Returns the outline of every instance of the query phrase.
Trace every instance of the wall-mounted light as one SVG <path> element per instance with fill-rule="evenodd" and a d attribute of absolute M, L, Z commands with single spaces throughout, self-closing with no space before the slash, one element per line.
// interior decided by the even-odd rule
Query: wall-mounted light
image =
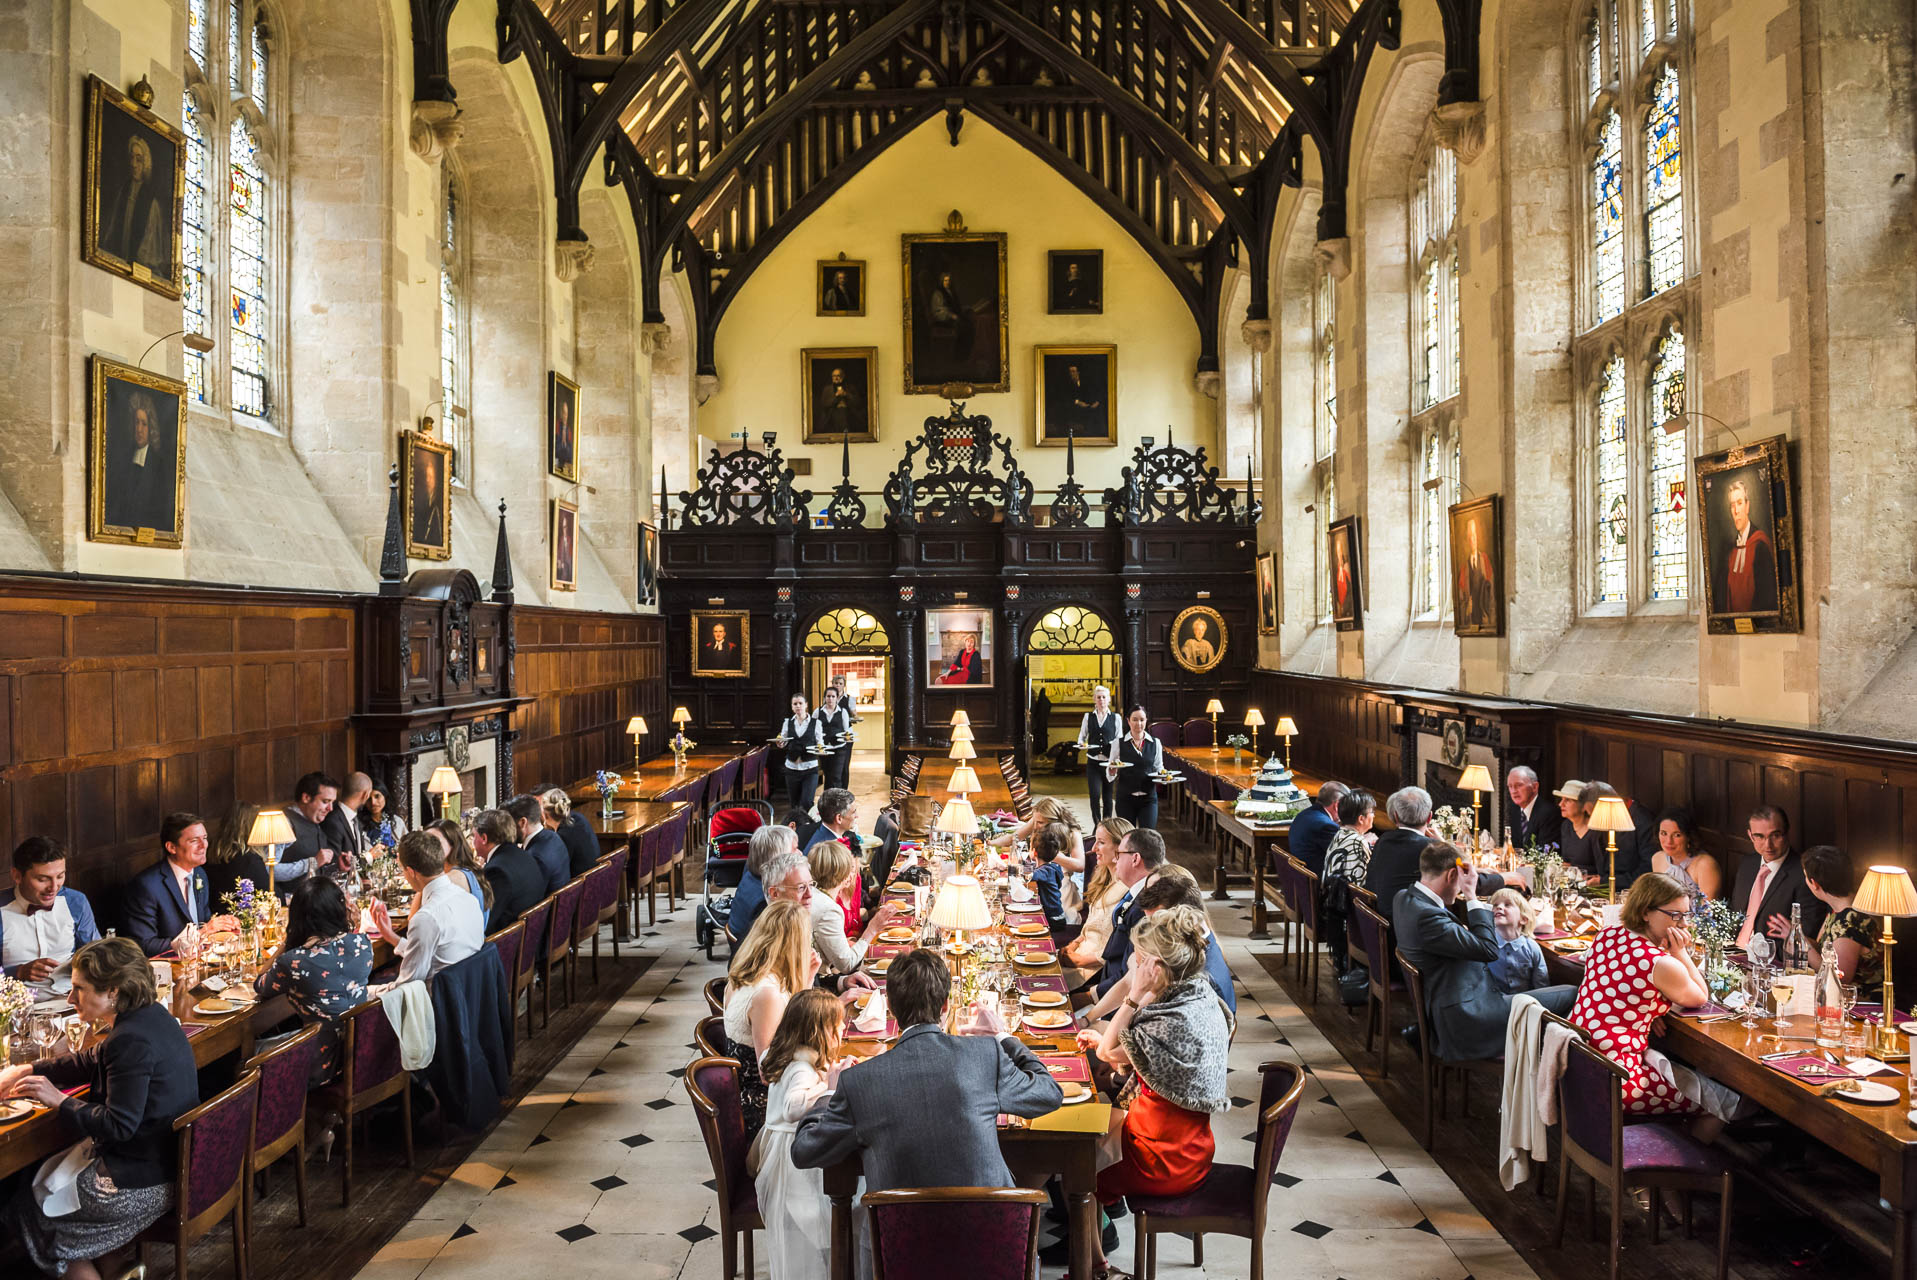
<path fill-rule="evenodd" d="M 709 597 L 707 601 L 708 606 L 723 606 L 726 602 L 725 597 Z"/>
<path fill-rule="evenodd" d="M 762 440 L 765 446 L 769 449 L 775 445 L 777 437 L 777 433 L 772 431 L 762 433 Z"/>
<path fill-rule="evenodd" d="M 209 353 L 215 349 L 215 343 L 212 338 L 182 329 L 174 331 L 155 340 L 142 354 L 136 366 L 143 368 L 145 360 L 158 345 L 174 337 L 180 337 L 186 348 L 202 354 Z"/>
<path fill-rule="evenodd" d="M 1443 483 L 1443 478 L 1434 476 L 1423 481 L 1421 486 L 1426 492 L 1439 490 Z"/>

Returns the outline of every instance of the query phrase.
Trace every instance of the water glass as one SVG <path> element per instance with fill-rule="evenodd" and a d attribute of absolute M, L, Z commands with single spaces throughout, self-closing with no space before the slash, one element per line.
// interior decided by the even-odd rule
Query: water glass
<path fill-rule="evenodd" d="M 1743 972 L 1742 990 L 1745 998 L 1741 1022 L 1748 1031 L 1754 1031 L 1759 1024 L 1759 1013 L 1767 987 L 1766 977 L 1761 967 L 1754 963 L 1745 968 Z"/>
<path fill-rule="evenodd" d="M 1856 1056 L 1863 1052 L 1863 1025 L 1854 1019 L 1853 1011 L 1860 993 L 1857 983 L 1841 983 L 1839 987 L 1842 1019 L 1843 1051 L 1846 1057 Z"/>
<path fill-rule="evenodd" d="M 88 1031 L 88 1027 L 84 1019 L 76 1015 L 66 1022 L 64 1030 L 69 1051 L 76 1054 L 84 1047 Z"/>

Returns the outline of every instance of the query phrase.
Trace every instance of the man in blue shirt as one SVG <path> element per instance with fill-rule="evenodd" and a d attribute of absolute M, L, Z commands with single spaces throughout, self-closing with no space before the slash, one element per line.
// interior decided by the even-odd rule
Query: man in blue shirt
<path fill-rule="evenodd" d="M 1316 875 L 1321 876 L 1329 846 L 1339 827 L 1336 815 L 1338 802 L 1350 789 L 1345 784 L 1335 781 L 1328 781 L 1319 788 L 1313 805 L 1294 817 L 1290 826 L 1288 845 L 1291 856 L 1303 863 Z"/>
<path fill-rule="evenodd" d="M 1205 915 L 1204 897 L 1196 882 L 1187 875 L 1165 874 L 1139 893 L 1137 901 L 1145 917 L 1175 906 L 1190 906 Z M 1236 1004 L 1233 980 L 1215 933 L 1208 933 L 1206 953 L 1206 975 L 1218 996 L 1235 1017 Z"/>
<path fill-rule="evenodd" d="M 0 960 L 6 975 L 42 987 L 64 982 L 64 972 L 75 950 L 101 937 L 92 909 L 85 895 L 65 885 L 67 851 L 60 842 L 45 836 L 32 836 L 23 841 L 12 854 L 11 886 L 0 899 Z"/>
<path fill-rule="evenodd" d="M 827 788 L 821 793 L 817 802 L 819 821 L 806 840 L 803 851 L 809 854 L 813 847 L 828 840 L 840 840 L 857 853 L 856 836 L 847 837 L 856 823 L 858 812 L 855 797 L 851 791 L 843 788 Z"/>

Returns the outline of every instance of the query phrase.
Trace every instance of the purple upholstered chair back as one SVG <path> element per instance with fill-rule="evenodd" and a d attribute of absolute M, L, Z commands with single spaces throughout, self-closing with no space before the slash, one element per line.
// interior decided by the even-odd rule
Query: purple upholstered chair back
<path fill-rule="evenodd" d="M 623 886 L 626 882 L 626 870 L 631 857 L 631 849 L 629 845 L 617 850 L 609 860 L 610 869 L 606 875 L 605 890 L 600 907 L 601 913 L 617 903 Z"/>
<path fill-rule="evenodd" d="M 929 1199 L 919 1203 L 887 1203 L 885 1194 L 866 1197 L 875 1262 L 875 1275 L 883 1280 L 1025 1280 L 1030 1273 L 1030 1246 L 1041 1205 L 1030 1201 L 1031 1193 L 1013 1193 L 1002 1200 Z M 976 1189 L 980 1198 L 992 1194 L 987 1189 Z"/>
<path fill-rule="evenodd" d="M 240 1184 L 251 1147 L 261 1078 L 257 1072 L 247 1072 L 234 1085 L 176 1123 L 187 1136 L 180 1182 L 184 1203 L 184 1217 L 188 1222 L 210 1209 Z"/>
<path fill-rule="evenodd" d="M 402 1070 L 400 1044 L 381 1001 L 375 998 L 357 1007 L 346 1015 L 350 1023 L 352 1051 L 352 1089 L 356 1095 L 390 1080 Z"/>
<path fill-rule="evenodd" d="M 522 915 L 523 930 L 516 968 L 508 970 L 517 979 L 536 971 L 541 942 L 545 937 L 547 921 L 551 911 L 550 900 L 543 900 Z"/>
<path fill-rule="evenodd" d="M 1391 972 L 1391 942 L 1388 922 L 1366 903 L 1357 902 L 1352 916 L 1365 958 L 1365 965 L 1374 976 Z"/>
<path fill-rule="evenodd" d="M 1564 1137 L 1596 1159 L 1609 1164 L 1613 1149 L 1613 1099 L 1621 1097 L 1618 1072 L 1606 1057 L 1580 1037 L 1569 1044 L 1564 1069 L 1560 1077 L 1560 1110 Z"/>
<path fill-rule="evenodd" d="M 1285 1062 L 1260 1063 L 1261 1083 L 1257 1132 L 1256 1185 L 1267 1185 L 1274 1176 L 1299 1109 L 1305 1073 L 1301 1065 Z"/>
<path fill-rule="evenodd" d="M 488 938 L 498 953 L 502 968 L 509 981 L 518 973 L 525 934 L 525 926 L 522 920 L 504 928 Z"/>
<path fill-rule="evenodd" d="M 260 1055 L 249 1063 L 259 1074 L 257 1116 L 254 1149 L 264 1149 L 289 1133 L 304 1118 L 309 1081 L 319 1054 L 319 1028 L 312 1025 L 272 1052 Z"/>
<path fill-rule="evenodd" d="M 1281 898 L 1288 913 L 1294 918 L 1298 918 L 1299 911 L 1298 898 L 1298 882 L 1296 872 L 1296 863 L 1279 853 L 1276 858 L 1276 877 Z"/>
<path fill-rule="evenodd" d="M 1177 721 L 1166 719 L 1151 722 L 1148 727 L 1148 734 L 1159 741 L 1166 749 L 1177 749 L 1179 736 L 1179 726 Z"/>
<path fill-rule="evenodd" d="M 739 1063 L 731 1058 L 704 1057 L 690 1064 L 686 1078 L 722 1198 L 737 1204 L 753 1186 L 753 1179 L 747 1171 L 748 1144 L 740 1096 Z"/>
<path fill-rule="evenodd" d="M 1185 721 L 1181 731 L 1182 745 L 1186 747 L 1209 747 L 1213 745 L 1213 725 L 1211 719 L 1204 717 L 1195 717 Z"/>
<path fill-rule="evenodd" d="M 1318 920 L 1317 906 L 1319 877 L 1307 868 L 1294 865 L 1291 869 L 1295 909 L 1301 922 L 1316 935 Z"/>
<path fill-rule="evenodd" d="M 584 880 L 573 880 L 563 887 L 553 896 L 554 905 L 547 938 L 547 954 L 556 954 L 562 949 L 570 946 L 572 939 L 572 930 L 578 917 L 580 906 L 585 890 Z"/>

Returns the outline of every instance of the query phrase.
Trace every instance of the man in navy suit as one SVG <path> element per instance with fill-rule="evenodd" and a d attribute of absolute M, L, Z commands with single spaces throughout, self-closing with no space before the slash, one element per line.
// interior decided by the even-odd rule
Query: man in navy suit
<path fill-rule="evenodd" d="M 1328 781 L 1318 790 L 1314 804 L 1293 818 L 1289 829 L 1288 844 L 1291 855 L 1307 866 L 1314 874 L 1321 875 L 1329 846 L 1339 828 L 1336 813 L 1338 801 L 1350 790 L 1344 783 Z"/>
<path fill-rule="evenodd" d="M 549 896 L 565 885 L 570 878 L 570 854 L 557 832 L 546 826 L 544 810 L 539 799 L 531 795 L 521 795 L 515 797 L 504 806 L 505 811 L 514 821 L 517 827 L 520 845 L 545 874 L 544 892 Z"/>
<path fill-rule="evenodd" d="M 189 925 L 203 925 L 211 916 L 209 893 L 204 867 L 209 841 L 204 820 L 193 813 L 177 812 L 164 818 L 161 833 L 164 857 L 138 875 L 127 885 L 122 904 L 128 936 L 151 957 L 172 949 Z"/>
<path fill-rule="evenodd" d="M 1115 925 L 1103 955 L 1104 967 L 1096 985 L 1101 997 L 1111 990 L 1127 975 L 1132 950 L 1131 931 L 1144 916 L 1137 901 L 1138 893 L 1152 882 L 1166 862 L 1167 855 L 1162 835 L 1148 828 L 1137 828 L 1123 836 L 1113 872 L 1127 887 L 1127 893 L 1114 910 Z"/>

